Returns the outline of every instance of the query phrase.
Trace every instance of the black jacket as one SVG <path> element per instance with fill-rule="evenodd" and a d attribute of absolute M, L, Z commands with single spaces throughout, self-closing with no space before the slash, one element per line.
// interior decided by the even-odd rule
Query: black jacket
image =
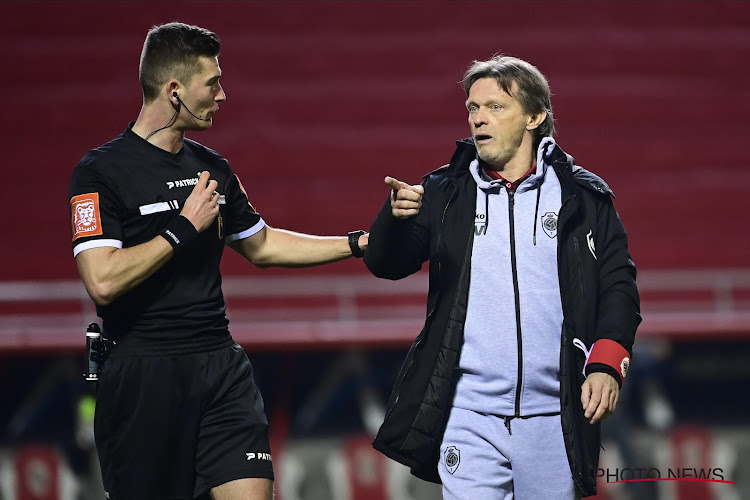
<path fill-rule="evenodd" d="M 424 177 L 423 205 L 417 216 L 404 220 L 394 218 L 387 200 L 372 225 L 364 260 L 371 272 L 379 277 L 397 280 L 419 271 L 425 261 L 429 261 L 429 290 L 425 325 L 408 352 L 387 405 L 386 417 L 372 446 L 387 456 L 410 467 L 417 477 L 439 483 L 437 468 L 439 448 L 455 388 L 454 370 L 457 366 L 466 318 L 477 186 L 467 167 L 477 156 L 472 140 L 459 141 L 450 163 Z M 590 425 L 584 417 L 580 400 L 585 354 L 573 345 L 572 340 L 577 337 L 590 347 L 597 339 L 607 338 L 616 341 L 631 353 L 635 334 L 640 318 L 635 266 L 628 253 L 626 233 L 612 202 L 612 192 L 602 179 L 573 164 L 573 159 L 556 146 L 545 158 L 560 179 L 562 203 L 558 220 L 558 264 L 563 313 L 560 368 L 561 386 L 561 415 L 564 439 L 573 478 L 584 496 L 595 494 L 600 442 L 600 425 Z M 588 231 L 593 231 L 596 260 L 586 247 Z M 613 370 L 605 365 L 589 365 L 587 372 Z"/>

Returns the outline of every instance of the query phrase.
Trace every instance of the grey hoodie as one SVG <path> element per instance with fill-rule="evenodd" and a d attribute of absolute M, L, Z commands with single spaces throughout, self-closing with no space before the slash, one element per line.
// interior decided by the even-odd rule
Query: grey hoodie
<path fill-rule="evenodd" d="M 509 194 L 502 181 L 489 179 L 474 160 L 469 167 L 478 189 L 468 304 L 464 339 L 457 371 L 458 380 L 453 406 L 478 412 L 510 417 L 528 416 L 560 412 L 560 387 L 559 372 L 561 337 L 563 316 L 559 286 L 557 255 L 557 218 L 561 205 L 561 191 L 559 181 L 553 169 L 544 162 L 542 151 L 555 145 L 553 138 L 544 138 L 538 149 L 536 171 L 521 183 L 514 194 Z"/>

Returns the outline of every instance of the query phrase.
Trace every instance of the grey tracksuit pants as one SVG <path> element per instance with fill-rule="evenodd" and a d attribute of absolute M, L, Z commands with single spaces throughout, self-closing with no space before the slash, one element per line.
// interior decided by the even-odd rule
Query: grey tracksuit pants
<path fill-rule="evenodd" d="M 439 472 L 443 485 L 444 500 L 524 500 L 555 499 L 564 500 L 580 498 L 574 485 L 564 445 L 560 415 L 515 418 L 510 421 L 510 432 L 504 418 L 452 407 L 441 445 Z"/>

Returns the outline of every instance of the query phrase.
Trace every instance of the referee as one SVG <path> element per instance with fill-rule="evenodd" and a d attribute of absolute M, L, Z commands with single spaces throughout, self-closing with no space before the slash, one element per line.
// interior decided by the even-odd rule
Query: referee
<path fill-rule="evenodd" d="M 246 354 L 229 333 L 219 267 L 225 244 L 257 266 L 314 266 L 361 255 L 369 236 L 359 230 L 346 237 L 318 237 L 269 227 L 252 206 L 240 181 L 222 155 L 184 137 L 185 131 L 207 130 L 226 95 L 220 83 L 219 38 L 212 31 L 180 23 L 168 23 L 149 30 L 140 59 L 140 80 L 143 92 L 143 106 L 138 117 L 117 138 L 89 152 L 74 169 L 69 187 L 73 250 L 80 276 L 102 319 L 105 336 L 117 342 L 101 374 L 95 420 L 95 433 L 105 489 L 109 499 L 118 500 L 212 497 L 217 500 L 273 498 L 273 471 L 264 406 Z"/>

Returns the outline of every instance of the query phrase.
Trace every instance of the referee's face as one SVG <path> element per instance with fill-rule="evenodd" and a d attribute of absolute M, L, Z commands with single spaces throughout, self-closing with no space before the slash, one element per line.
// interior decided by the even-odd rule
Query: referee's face
<path fill-rule="evenodd" d="M 188 109 L 180 111 L 180 119 L 185 130 L 204 130 L 211 127 L 213 115 L 219 109 L 219 104 L 226 99 L 226 95 L 220 83 L 221 72 L 217 57 L 199 57 L 200 70 L 193 75 L 184 92 L 183 102 Z"/>

